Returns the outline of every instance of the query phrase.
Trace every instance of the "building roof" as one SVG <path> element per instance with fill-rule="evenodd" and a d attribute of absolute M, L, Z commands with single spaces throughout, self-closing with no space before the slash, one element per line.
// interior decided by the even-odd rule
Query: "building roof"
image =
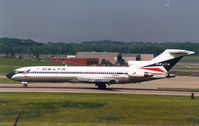
<path fill-rule="evenodd" d="M 126 53 L 122 54 L 122 56 L 127 57 L 136 57 L 140 55 L 138 54 L 133 54 Z"/>
<path fill-rule="evenodd" d="M 120 53 L 116 52 L 77 52 L 77 54 L 111 54 L 118 55 Z"/>

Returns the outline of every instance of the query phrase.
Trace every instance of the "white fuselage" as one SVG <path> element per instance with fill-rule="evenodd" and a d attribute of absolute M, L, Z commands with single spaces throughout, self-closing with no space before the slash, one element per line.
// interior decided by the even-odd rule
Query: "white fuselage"
<path fill-rule="evenodd" d="M 10 78 L 17 81 L 32 82 L 74 82 L 72 83 L 81 82 L 94 83 L 101 82 L 113 84 L 120 83 L 129 83 L 134 82 L 132 83 L 138 82 L 156 79 L 166 77 L 166 73 L 162 74 L 158 74 L 158 76 L 154 77 L 156 75 L 150 76 L 139 76 L 130 76 L 129 73 L 131 71 L 135 71 L 136 74 L 137 68 L 136 70 L 132 68 L 128 67 L 94 67 L 74 66 L 35 66 L 33 67 L 26 67 L 15 70 L 15 74 Z M 146 71 L 142 70 L 142 72 L 148 72 L 150 71 Z"/>

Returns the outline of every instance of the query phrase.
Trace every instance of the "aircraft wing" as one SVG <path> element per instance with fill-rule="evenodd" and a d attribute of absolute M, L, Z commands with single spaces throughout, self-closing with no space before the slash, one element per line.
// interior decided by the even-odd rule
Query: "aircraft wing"
<path fill-rule="evenodd" d="M 81 82 L 85 82 L 94 83 L 98 83 L 103 82 L 104 83 L 108 83 L 112 84 L 113 83 L 117 83 L 117 80 L 113 78 L 93 78 L 83 77 L 79 78 L 81 77 L 77 77 L 77 80 Z"/>

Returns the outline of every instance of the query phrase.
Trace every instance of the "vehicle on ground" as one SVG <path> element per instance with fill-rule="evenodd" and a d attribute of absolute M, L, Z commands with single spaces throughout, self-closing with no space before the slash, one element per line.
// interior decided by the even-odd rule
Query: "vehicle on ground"
<path fill-rule="evenodd" d="M 27 87 L 27 82 L 61 82 L 82 83 L 92 83 L 96 85 L 100 89 L 105 89 L 107 85 L 116 84 L 120 84 L 135 83 L 153 80 L 166 78 L 175 77 L 175 74 L 170 74 L 169 71 L 183 56 L 194 54 L 194 52 L 192 51 L 176 49 L 166 49 L 163 53 L 153 59 L 149 61 L 129 61 L 127 67 L 120 67 L 116 66 L 112 67 L 92 66 L 34 66 L 19 68 L 15 70 L 7 75 L 8 78 L 17 81 L 21 81 L 24 87 Z"/>

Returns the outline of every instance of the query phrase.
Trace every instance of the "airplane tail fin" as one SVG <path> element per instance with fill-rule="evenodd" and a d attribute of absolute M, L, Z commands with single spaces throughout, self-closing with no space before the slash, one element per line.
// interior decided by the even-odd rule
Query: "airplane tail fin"
<path fill-rule="evenodd" d="M 174 49 L 166 49 L 165 51 L 153 59 L 149 61 L 140 61 L 139 67 L 142 69 L 155 71 L 158 72 L 165 72 L 165 73 L 169 71 L 183 56 L 194 54 L 196 52 L 186 50 Z M 129 63 L 130 67 L 131 65 L 131 60 Z M 139 63 L 139 61 L 136 62 Z M 132 62 L 133 64 L 133 61 Z"/>
<path fill-rule="evenodd" d="M 149 62 L 151 63 L 143 67 L 161 66 L 162 66 L 167 70 L 165 71 L 169 71 L 183 56 L 194 54 L 196 52 L 186 50 L 174 49 L 166 49 L 165 51 L 150 61 Z"/>

